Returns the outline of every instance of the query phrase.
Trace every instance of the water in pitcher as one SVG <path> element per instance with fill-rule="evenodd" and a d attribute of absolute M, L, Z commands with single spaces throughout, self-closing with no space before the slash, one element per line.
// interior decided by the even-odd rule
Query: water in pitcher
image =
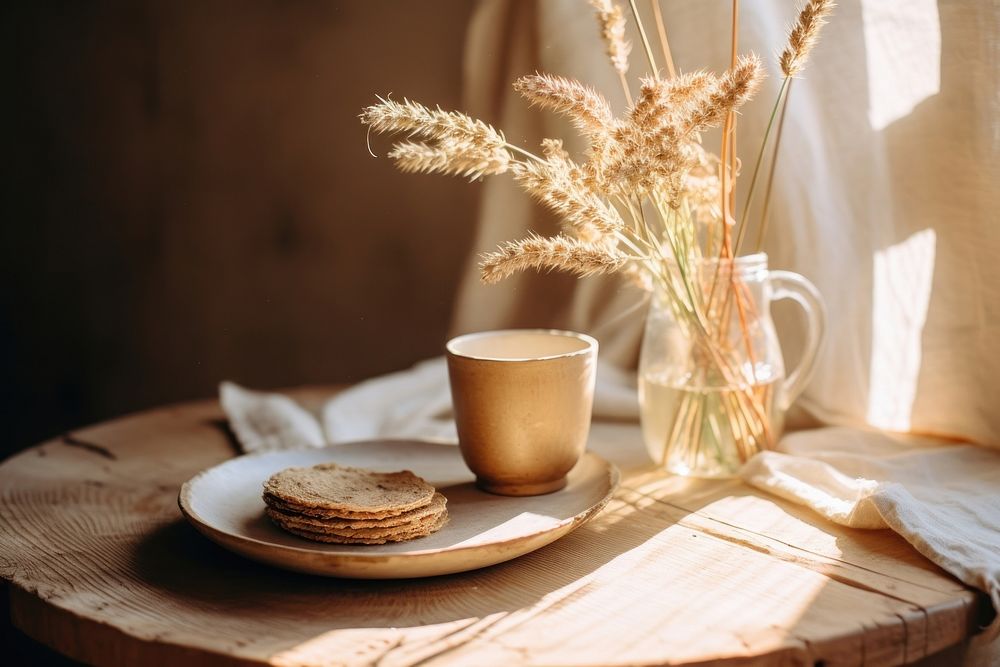
<path fill-rule="evenodd" d="M 699 477 L 725 477 L 734 475 L 744 462 L 760 450 L 772 446 L 782 428 L 783 413 L 777 400 L 783 378 L 775 376 L 769 366 L 761 364 L 756 369 L 755 382 L 737 386 L 701 386 L 685 378 L 677 380 L 664 373 L 648 372 L 639 378 L 641 416 L 645 446 L 654 461 L 674 474 L 689 475 L 696 470 Z"/>

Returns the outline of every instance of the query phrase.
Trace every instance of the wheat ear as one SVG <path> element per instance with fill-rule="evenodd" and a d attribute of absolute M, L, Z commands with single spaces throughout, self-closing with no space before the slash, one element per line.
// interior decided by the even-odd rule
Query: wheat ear
<path fill-rule="evenodd" d="M 542 148 L 542 153 L 546 160 L 552 162 L 564 161 L 569 162 L 570 158 L 569 154 L 564 148 L 562 140 L 547 138 L 542 140 L 541 144 Z"/>
<path fill-rule="evenodd" d="M 434 145 L 406 141 L 396 144 L 389 154 L 401 171 L 411 173 L 423 172 L 461 175 L 474 179 L 487 175 L 494 175 L 506 172 L 509 168 L 511 161 L 511 154 L 505 148 L 484 149 L 471 142 L 462 142 L 447 140 Z"/>
<path fill-rule="evenodd" d="M 614 118 L 609 104 L 606 99 L 592 88 L 562 77 L 544 74 L 537 74 L 519 78 L 514 84 L 514 89 L 533 104 L 567 115 L 578 129 L 588 136 L 597 137 L 606 135 L 614 125 Z"/>
<path fill-rule="evenodd" d="M 616 72 L 623 77 L 628 72 L 629 66 L 628 58 L 631 50 L 631 45 L 625 38 L 625 21 L 624 14 L 620 6 L 610 0 L 589 0 L 596 11 L 598 20 L 602 35 L 605 41 L 607 53 Z"/>
<path fill-rule="evenodd" d="M 401 103 L 388 99 L 379 98 L 381 103 L 364 108 L 360 116 L 361 121 L 377 132 L 407 132 L 412 136 L 443 140 L 448 139 L 471 143 L 485 150 L 501 148 L 507 145 L 504 135 L 490 125 L 459 112 L 441 110 L 440 108 L 433 110 L 421 104 L 407 100 Z"/>
<path fill-rule="evenodd" d="M 672 78 L 668 80 L 643 79 L 639 97 L 629 114 L 629 120 L 637 130 L 647 134 L 656 131 L 702 102 L 717 83 L 716 77 L 704 71 L 697 71 Z"/>
<path fill-rule="evenodd" d="M 692 112 L 683 121 L 683 133 L 700 132 L 716 126 L 722 122 L 730 111 L 734 111 L 751 99 L 759 87 L 764 77 L 764 71 L 759 57 L 753 53 L 740 56 L 735 66 L 729 70 L 721 77 L 714 91 Z"/>
<path fill-rule="evenodd" d="M 788 44 L 780 56 L 780 67 L 785 77 L 792 77 L 798 74 L 803 68 L 810 52 L 818 41 L 818 36 L 821 28 L 826 22 L 826 18 L 832 11 L 835 6 L 834 0 L 809 0 L 801 9 L 797 19 L 790 32 Z"/>
<path fill-rule="evenodd" d="M 494 284 L 516 273 L 527 269 L 568 271 L 582 277 L 616 271 L 626 264 L 627 256 L 600 245 L 585 243 L 563 236 L 549 238 L 533 236 L 523 240 L 508 242 L 500 246 L 497 251 L 483 255 L 483 260 L 480 265 L 482 282 L 489 284 Z"/>
<path fill-rule="evenodd" d="M 607 204 L 583 183 L 584 177 L 577 166 L 567 159 L 550 153 L 549 159 L 543 163 L 533 162 L 515 164 L 512 169 L 516 182 L 531 195 L 559 215 L 573 233 L 586 241 L 595 241 L 604 236 L 612 235 L 624 226 L 622 218 L 614 207 Z"/>

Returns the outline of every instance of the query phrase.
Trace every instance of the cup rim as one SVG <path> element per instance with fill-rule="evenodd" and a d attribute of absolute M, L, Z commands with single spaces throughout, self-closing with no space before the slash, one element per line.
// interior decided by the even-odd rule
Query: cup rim
<path fill-rule="evenodd" d="M 510 328 L 475 332 L 464 334 L 451 338 L 445 345 L 447 354 L 452 357 L 478 361 L 502 363 L 515 362 L 519 363 L 555 360 L 596 353 L 598 349 L 598 341 L 592 336 L 579 332 L 569 330 L 538 328 Z M 581 349 L 552 355 L 524 357 L 496 357 L 475 355 L 456 351 L 455 346 L 463 342 L 473 339 L 497 336 L 504 334 L 547 334 L 576 339 L 583 342 L 587 345 Z"/>

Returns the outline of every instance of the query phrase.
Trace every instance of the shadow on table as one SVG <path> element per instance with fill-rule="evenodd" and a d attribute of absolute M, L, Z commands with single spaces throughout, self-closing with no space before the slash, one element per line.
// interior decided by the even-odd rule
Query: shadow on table
<path fill-rule="evenodd" d="M 232 606 L 244 613 L 267 597 L 267 615 L 280 614 L 283 598 L 294 601 L 290 606 L 300 611 L 303 605 L 315 602 L 332 607 L 368 608 L 368 619 L 377 619 L 380 600 L 385 599 L 392 612 L 386 621 L 395 625 L 410 615 L 407 608 L 420 612 L 412 618 L 421 625 L 519 609 L 534 604 L 539 598 L 587 576 L 618 556 L 635 548 L 677 522 L 650 508 L 643 509 L 615 499 L 597 523 L 587 525 L 548 546 L 514 560 L 470 572 L 419 579 L 395 580 L 349 580 L 301 574 L 259 564 L 227 551 L 208 540 L 181 519 L 150 532 L 135 548 L 135 568 L 142 581 L 168 591 L 174 596 Z M 451 602 L 446 608 L 426 607 L 421 600 L 444 591 Z M 530 570 L 531 577 L 521 577 L 516 571 Z M 530 586 L 522 582 L 522 578 L 530 578 Z"/>
<path fill-rule="evenodd" d="M 669 528 L 682 518 L 683 512 L 665 512 L 662 505 L 634 492 L 628 499 L 619 494 L 597 519 L 554 543 L 511 561 L 464 573 L 409 580 L 347 580 L 300 574 L 259 564 L 229 552 L 209 541 L 180 518 L 150 532 L 135 545 L 134 564 L 137 580 L 160 591 L 155 596 L 163 601 L 164 613 L 193 614 L 192 618 L 209 611 L 216 626 L 222 616 L 235 634 L 246 633 L 248 642 L 255 642 L 255 628 L 266 628 L 268 648 L 276 653 L 293 648 L 331 631 L 355 628 L 399 628 L 448 624 L 465 620 L 471 622 L 532 607 L 544 599 L 564 605 L 577 596 L 586 594 L 591 574 Z M 228 629 L 217 626 L 212 631 L 225 635 Z"/>

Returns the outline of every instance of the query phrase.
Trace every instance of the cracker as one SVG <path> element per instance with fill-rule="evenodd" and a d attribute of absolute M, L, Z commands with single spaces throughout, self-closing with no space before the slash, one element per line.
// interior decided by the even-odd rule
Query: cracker
<path fill-rule="evenodd" d="M 422 533 L 435 524 L 441 516 L 441 514 L 427 516 L 421 519 L 402 525 L 383 527 L 348 527 L 336 528 L 328 526 L 320 526 L 304 523 L 294 516 L 283 514 L 269 507 L 265 512 L 271 520 L 281 527 L 287 529 L 292 529 L 342 537 L 374 539 L 389 538 L 399 535 L 405 536 L 414 533 Z"/>
<path fill-rule="evenodd" d="M 379 512 L 355 512 L 344 510 L 333 510 L 299 505 L 285 501 L 270 494 L 265 491 L 263 495 L 263 499 L 267 505 L 283 511 L 321 519 L 366 520 L 381 520 L 400 516 L 412 510 L 386 510 Z"/>
<path fill-rule="evenodd" d="M 283 526 L 286 531 L 309 540 L 327 543 L 344 544 L 378 545 L 390 542 L 400 542 L 427 536 L 438 530 L 448 522 L 448 516 L 445 512 L 432 524 L 422 531 L 414 531 L 376 538 L 356 537 L 349 537 L 318 532 Z"/>
<path fill-rule="evenodd" d="M 323 510 L 344 518 L 380 518 L 397 515 L 430 504 L 435 488 L 410 471 L 382 473 L 330 463 L 326 463 L 307 468 L 289 468 L 272 475 L 264 484 L 265 501 L 270 496 L 296 511 Z"/>
<path fill-rule="evenodd" d="M 283 519 L 303 530 L 337 529 L 388 528 L 404 526 L 416 526 L 422 521 L 433 519 L 446 511 L 446 499 L 441 493 L 435 493 L 428 505 L 394 516 L 377 519 L 355 519 L 336 517 L 324 518 L 298 512 L 285 507 L 268 502 L 267 514 L 274 519 Z"/>

